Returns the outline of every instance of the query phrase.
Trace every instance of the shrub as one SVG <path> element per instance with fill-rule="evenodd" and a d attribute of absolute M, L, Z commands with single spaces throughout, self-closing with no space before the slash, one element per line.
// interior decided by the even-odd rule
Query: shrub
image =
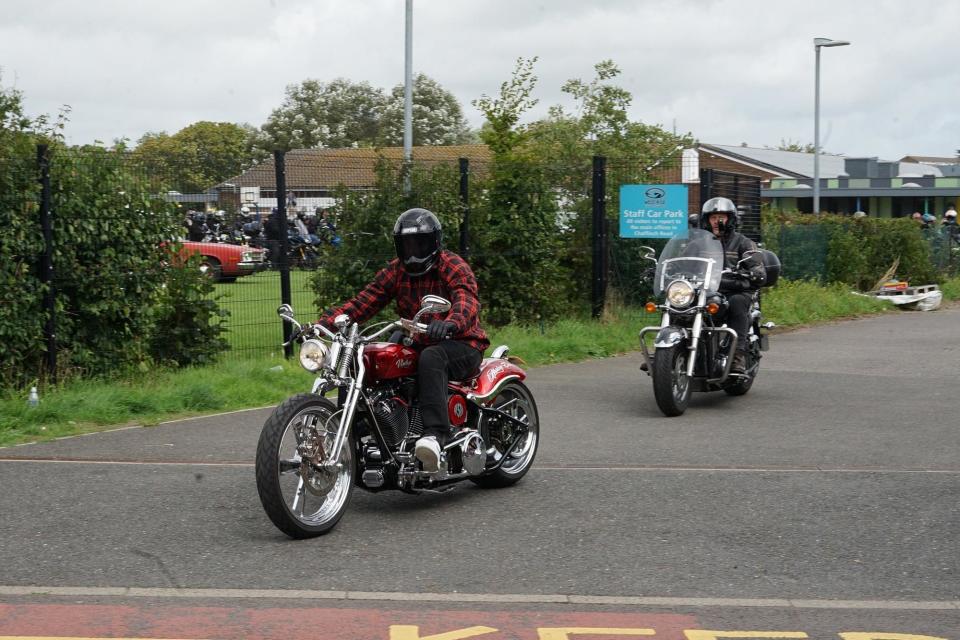
<path fill-rule="evenodd" d="M 0 90 L 0 256 L 0 280 L 4 294 L 0 309 L 0 388 L 11 389 L 46 378 L 44 328 L 48 316 L 42 305 L 47 289 L 40 281 L 39 264 L 44 244 L 38 216 L 40 196 L 37 180 L 37 143 L 47 143 L 50 171 L 57 366 L 61 378 L 77 375 L 110 376 L 156 357 L 181 364 L 205 362 L 224 345 L 217 341 L 219 312 L 213 300 L 198 302 L 206 285 L 193 270 L 167 268 L 162 246 L 180 232 L 177 208 L 157 195 L 166 191 L 161 176 L 148 179 L 123 149 L 94 146 L 66 148 L 58 131 L 62 123 L 51 127 L 43 117 L 33 120 L 22 117 L 19 93 Z"/>
<path fill-rule="evenodd" d="M 224 328 L 222 322 L 230 313 L 221 308 L 213 295 L 214 285 L 211 279 L 201 274 L 199 267 L 200 255 L 193 255 L 182 265 L 178 256 L 177 265 L 169 267 L 166 273 L 166 281 L 153 308 L 153 326 L 148 343 L 149 356 L 157 362 L 173 364 L 177 366 L 204 365 L 215 361 L 218 355 L 229 347 L 222 335 Z"/>
<path fill-rule="evenodd" d="M 897 277 L 923 284 L 939 282 L 942 278 L 932 260 L 930 243 L 925 239 L 918 226 L 911 219 L 855 218 L 834 215 L 778 214 L 766 212 L 763 221 L 763 236 L 767 247 L 778 254 L 783 265 L 783 277 L 796 280 L 814 279 L 824 282 L 839 282 L 863 290 L 871 289 L 890 267 L 897 261 Z"/>

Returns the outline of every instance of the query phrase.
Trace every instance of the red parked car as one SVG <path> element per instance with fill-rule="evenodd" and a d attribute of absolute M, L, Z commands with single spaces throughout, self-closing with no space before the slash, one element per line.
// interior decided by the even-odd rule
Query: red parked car
<path fill-rule="evenodd" d="M 233 282 L 238 277 L 248 275 L 267 268 L 268 264 L 265 259 L 265 250 L 245 245 L 237 245 L 225 243 L 219 243 L 188 241 L 182 241 L 181 246 L 181 252 L 186 256 L 201 255 L 201 270 L 209 275 L 216 282 Z"/>

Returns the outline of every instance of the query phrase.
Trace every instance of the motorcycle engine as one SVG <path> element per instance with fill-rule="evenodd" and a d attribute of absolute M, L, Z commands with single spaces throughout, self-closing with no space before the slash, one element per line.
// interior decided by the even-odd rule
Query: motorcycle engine
<path fill-rule="evenodd" d="M 371 403 L 376 420 L 380 427 L 383 436 L 387 444 L 391 447 L 397 446 L 407 434 L 409 427 L 409 412 L 407 403 L 399 397 L 388 392 L 384 392 L 376 396 Z"/>

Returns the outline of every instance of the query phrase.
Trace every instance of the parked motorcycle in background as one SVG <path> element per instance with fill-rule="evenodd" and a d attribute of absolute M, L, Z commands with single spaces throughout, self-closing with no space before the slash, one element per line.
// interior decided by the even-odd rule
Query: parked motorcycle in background
<path fill-rule="evenodd" d="M 686 409 L 692 392 L 723 391 L 732 396 L 744 395 L 749 391 L 757 376 L 762 352 L 768 350 L 768 336 L 763 332 L 774 327 L 773 323 L 762 323 L 759 289 L 753 292 L 747 341 L 747 366 L 744 374 L 730 373 L 738 339 L 737 333 L 724 323 L 728 304 L 726 297 L 718 291 L 723 271 L 724 257 L 722 242 L 708 231 L 691 227 L 688 238 L 671 238 L 657 261 L 654 249 L 648 247 L 644 257 L 655 262 L 654 296 L 665 299 L 662 304 L 648 303 L 647 309 L 650 313 L 661 310 L 661 325 L 645 327 L 639 331 L 645 371 L 652 377 L 654 394 L 658 407 L 667 416 L 680 416 Z M 737 267 L 737 271 L 750 259 L 762 259 L 767 273 L 763 286 L 773 286 L 779 277 L 780 263 L 776 255 L 763 249 L 747 252 Z M 649 333 L 656 333 L 652 355 L 645 339 Z"/>
<path fill-rule="evenodd" d="M 485 488 L 512 486 L 529 471 L 539 445 L 539 418 L 534 398 L 523 382 L 526 373 L 508 355 L 507 346 L 499 346 L 470 379 L 448 383 L 448 407 L 450 423 L 457 432 L 443 448 L 438 472 L 425 471 L 413 454 L 415 442 L 423 432 L 416 389 L 418 353 L 412 346 L 412 336 L 428 328 L 417 320 L 424 314 L 445 313 L 451 302 L 428 294 L 415 317 L 368 326 L 364 332 L 344 314 L 335 318 L 336 334 L 318 324 L 298 325 L 289 305 L 282 305 L 277 313 L 295 327 L 301 366 L 318 375 L 309 393 L 296 394 L 279 405 L 263 426 L 256 454 L 256 481 L 263 508 L 276 527 L 293 538 L 313 537 L 329 532 L 343 516 L 355 485 L 372 493 L 390 489 L 413 493 L 442 491 L 465 479 Z M 400 343 L 379 341 L 394 331 L 405 336 Z M 326 395 L 337 390 L 336 403 Z"/>

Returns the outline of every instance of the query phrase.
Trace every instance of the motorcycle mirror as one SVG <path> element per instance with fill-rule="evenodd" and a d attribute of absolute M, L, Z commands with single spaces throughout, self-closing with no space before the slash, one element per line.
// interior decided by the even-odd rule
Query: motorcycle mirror
<path fill-rule="evenodd" d="M 293 316 L 293 311 L 291 305 L 287 304 L 281 304 L 277 310 L 277 314 L 281 316 Z"/>
<path fill-rule="evenodd" d="M 447 300 L 439 296 L 433 295 L 426 295 L 421 300 L 421 305 L 420 314 L 429 314 L 444 313 L 451 308 L 451 303 Z"/>
<path fill-rule="evenodd" d="M 346 314 L 341 314 L 336 316 L 334 320 L 334 324 L 338 329 L 342 329 L 347 326 L 350 322 L 350 317 Z"/>
<path fill-rule="evenodd" d="M 640 247 L 642 251 L 641 257 L 644 259 L 651 260 L 656 262 L 656 251 L 651 247 L 645 245 Z"/>

